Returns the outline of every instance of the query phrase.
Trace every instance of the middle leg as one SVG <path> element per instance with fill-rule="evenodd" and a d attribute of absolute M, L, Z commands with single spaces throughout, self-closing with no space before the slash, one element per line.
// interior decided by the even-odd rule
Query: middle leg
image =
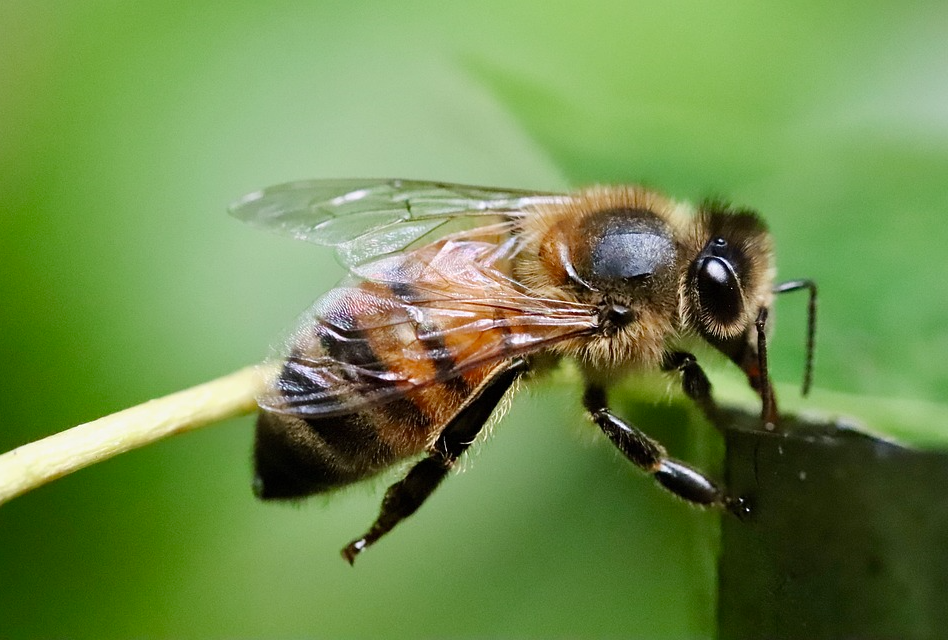
<path fill-rule="evenodd" d="M 597 385 L 588 385 L 584 395 L 584 405 L 594 421 L 624 456 L 639 468 L 651 474 L 662 487 L 683 499 L 695 504 L 704 506 L 723 507 L 740 516 L 746 515 L 748 509 L 744 498 L 732 498 L 712 480 L 704 474 L 683 462 L 669 457 L 663 446 L 636 427 L 618 417 L 608 408 L 605 389 Z"/>

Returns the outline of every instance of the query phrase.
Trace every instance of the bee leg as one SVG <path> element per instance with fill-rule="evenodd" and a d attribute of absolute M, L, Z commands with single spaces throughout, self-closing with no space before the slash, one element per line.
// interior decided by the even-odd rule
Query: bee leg
<path fill-rule="evenodd" d="M 682 388 L 685 393 L 699 408 L 708 421 L 720 430 L 723 430 L 721 414 L 717 405 L 712 396 L 712 385 L 693 354 L 686 352 L 667 352 L 664 357 L 662 367 L 663 371 L 678 371 L 681 375 Z"/>
<path fill-rule="evenodd" d="M 527 368 L 525 361 L 517 360 L 480 388 L 480 393 L 467 404 L 446 426 L 428 456 L 416 464 L 403 479 L 389 487 L 383 499 L 379 515 L 367 533 L 346 546 L 340 553 L 352 565 L 356 556 L 374 543 L 417 510 L 447 475 L 463 452 L 470 446 L 510 386 Z"/>
<path fill-rule="evenodd" d="M 584 395 L 584 405 L 594 421 L 625 457 L 638 467 L 651 474 L 661 486 L 686 501 L 703 506 L 723 507 L 740 516 L 748 514 L 748 506 L 744 498 L 731 498 L 712 480 L 699 471 L 680 461 L 668 457 L 664 447 L 639 429 L 618 417 L 607 408 L 605 389 L 596 385 L 588 385 Z"/>

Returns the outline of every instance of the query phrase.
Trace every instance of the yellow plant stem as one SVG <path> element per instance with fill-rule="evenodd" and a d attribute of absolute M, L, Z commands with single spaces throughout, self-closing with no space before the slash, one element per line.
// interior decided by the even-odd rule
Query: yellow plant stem
<path fill-rule="evenodd" d="M 252 366 L 209 382 L 129 408 L 19 447 L 0 456 L 0 504 L 58 478 L 111 457 L 173 435 L 193 430 L 230 418 L 250 413 L 256 409 L 255 399 L 265 387 L 269 369 L 263 366 Z"/>

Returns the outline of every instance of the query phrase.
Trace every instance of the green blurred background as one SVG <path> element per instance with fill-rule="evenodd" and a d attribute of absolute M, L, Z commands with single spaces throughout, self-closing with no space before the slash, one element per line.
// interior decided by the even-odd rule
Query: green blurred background
<path fill-rule="evenodd" d="M 609 2 L 554 5 L 532 0 L 455 4 L 430 2 L 64 2 L 5 0 L 0 15 L 0 450 L 256 362 L 299 312 L 341 274 L 330 252 L 256 231 L 224 215 L 225 204 L 264 185 L 308 177 L 393 176 L 548 189 L 599 182 L 645 182 L 686 200 L 722 194 L 763 211 L 777 238 L 781 276 L 817 278 L 822 294 L 815 395 L 804 403 L 795 398 L 803 361 L 803 299 L 781 300 L 772 369 L 788 406 L 854 415 L 868 425 L 929 446 L 947 442 L 948 264 L 948 6 L 944 3 L 803 3 Z M 383 482 L 294 508 L 259 504 L 250 493 L 250 417 L 167 441 L 77 473 L 0 508 L 0 637 L 602 636 L 705 637 L 713 633 L 715 514 L 697 512 L 659 492 L 586 427 L 570 376 L 560 376 L 519 396 L 505 421 L 462 476 L 452 478 L 420 512 L 349 568 L 337 550 L 372 522 Z M 713 467 L 718 445 L 685 404 L 629 383 L 620 408 L 682 457 Z M 722 365 L 711 370 L 724 392 L 741 385 Z"/>

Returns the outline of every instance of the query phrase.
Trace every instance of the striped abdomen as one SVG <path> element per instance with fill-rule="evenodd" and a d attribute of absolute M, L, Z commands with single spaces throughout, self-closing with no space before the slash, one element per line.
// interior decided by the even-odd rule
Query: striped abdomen
<path fill-rule="evenodd" d="M 482 387 L 513 358 L 542 350 L 557 342 L 596 330 L 596 310 L 584 305 L 536 298 L 511 279 L 505 250 L 495 243 L 446 241 L 381 263 L 359 283 L 334 289 L 318 302 L 292 343 L 290 353 L 270 395 L 262 400 L 255 450 L 259 493 L 263 498 L 293 497 L 322 491 L 365 478 L 397 461 L 429 449 L 450 420 L 477 396 Z"/>
<path fill-rule="evenodd" d="M 264 498 L 290 498 L 324 491 L 366 478 L 399 460 L 416 455 L 432 445 L 448 421 L 467 403 L 498 365 L 498 350 L 506 343 L 504 327 L 474 331 L 470 330 L 479 313 L 487 312 L 487 325 L 495 325 L 500 312 L 487 306 L 450 315 L 421 303 L 431 301 L 431 290 L 422 291 L 412 285 L 363 282 L 356 286 L 337 288 L 318 305 L 312 324 L 301 329 L 275 386 L 275 396 L 301 399 L 294 405 L 287 401 L 290 412 L 261 411 L 257 425 L 255 451 L 258 494 Z M 490 357 L 485 364 L 457 371 L 457 359 L 481 351 Z"/>

